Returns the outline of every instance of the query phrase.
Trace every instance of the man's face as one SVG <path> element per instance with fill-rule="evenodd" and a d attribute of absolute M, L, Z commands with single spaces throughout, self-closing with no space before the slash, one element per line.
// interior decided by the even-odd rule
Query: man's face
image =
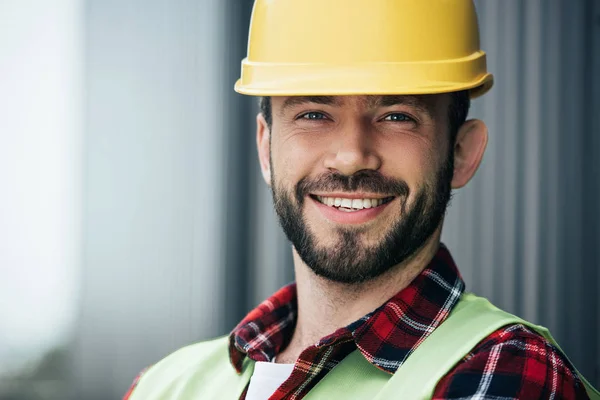
<path fill-rule="evenodd" d="M 271 186 L 276 210 L 285 233 L 301 258 L 316 274 L 337 282 L 356 283 L 375 278 L 404 261 L 420 249 L 441 224 L 450 196 L 453 167 L 448 120 L 449 95 L 429 96 L 346 96 L 324 97 L 272 97 L 273 120 L 270 141 Z"/>

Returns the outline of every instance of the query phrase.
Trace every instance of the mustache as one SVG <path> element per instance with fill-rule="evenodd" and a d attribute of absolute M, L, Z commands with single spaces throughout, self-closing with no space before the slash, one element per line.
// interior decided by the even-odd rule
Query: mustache
<path fill-rule="evenodd" d="M 313 178 L 303 177 L 296 186 L 296 198 L 299 204 L 303 203 L 305 197 L 309 194 L 315 192 L 324 192 L 343 191 L 348 192 L 363 191 L 372 193 L 399 197 L 401 196 L 408 197 L 410 190 L 408 184 L 403 180 L 386 177 L 374 170 L 361 170 L 350 176 L 337 173 L 325 173 Z"/>

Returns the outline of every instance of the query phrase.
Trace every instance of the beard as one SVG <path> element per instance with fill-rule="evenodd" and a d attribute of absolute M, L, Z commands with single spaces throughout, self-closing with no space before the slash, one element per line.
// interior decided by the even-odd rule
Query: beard
<path fill-rule="evenodd" d="M 293 194 L 278 185 L 274 174 L 273 179 L 272 194 L 276 212 L 285 234 L 304 263 L 317 275 L 335 282 L 350 284 L 362 283 L 374 279 L 409 259 L 421 249 L 443 220 L 451 195 L 451 182 L 453 174 L 453 154 L 450 154 L 447 160 L 430 180 L 427 181 L 416 191 L 412 205 L 408 208 L 407 203 L 411 191 L 406 181 L 385 177 L 374 170 L 362 170 L 350 176 L 333 173 L 324 174 L 312 179 L 305 177 L 296 186 Z M 393 196 L 399 200 L 400 215 L 375 246 L 362 244 L 361 236 L 367 231 L 366 227 L 336 227 L 337 236 L 333 245 L 325 246 L 320 245 L 316 236 L 309 228 L 302 212 L 305 200 L 310 193 L 339 191 L 352 192 L 358 190 L 388 196 Z M 270 171 L 274 172 L 272 162 Z"/>

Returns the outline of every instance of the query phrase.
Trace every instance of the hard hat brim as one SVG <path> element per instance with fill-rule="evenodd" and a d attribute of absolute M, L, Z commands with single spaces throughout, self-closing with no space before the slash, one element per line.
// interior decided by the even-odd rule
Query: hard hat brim
<path fill-rule="evenodd" d="M 241 94 L 255 96 L 296 96 L 319 95 L 376 95 L 399 94 L 411 95 L 445 93 L 465 90 L 469 90 L 471 98 L 479 97 L 488 91 L 493 85 L 493 75 L 486 72 L 485 52 L 479 52 L 474 55 L 449 62 L 385 63 L 346 66 L 342 65 L 304 64 L 272 64 L 251 62 L 247 58 L 242 61 L 242 75 L 235 85 L 235 91 Z"/>

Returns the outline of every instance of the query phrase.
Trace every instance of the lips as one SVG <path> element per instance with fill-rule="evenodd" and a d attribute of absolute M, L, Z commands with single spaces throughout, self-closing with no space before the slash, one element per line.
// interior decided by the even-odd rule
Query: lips
<path fill-rule="evenodd" d="M 313 195 L 313 198 L 320 202 L 320 203 L 330 207 L 336 208 L 341 211 L 349 212 L 353 212 L 365 209 L 375 208 L 393 200 L 393 196 L 382 198 L 351 198 L 341 197 L 323 196 Z"/>
<path fill-rule="evenodd" d="M 336 194 L 331 196 L 311 195 L 309 196 L 312 202 L 325 218 L 330 221 L 337 224 L 363 224 L 375 219 L 396 197 L 391 196 L 378 198 L 374 197 L 345 197 Z"/>

